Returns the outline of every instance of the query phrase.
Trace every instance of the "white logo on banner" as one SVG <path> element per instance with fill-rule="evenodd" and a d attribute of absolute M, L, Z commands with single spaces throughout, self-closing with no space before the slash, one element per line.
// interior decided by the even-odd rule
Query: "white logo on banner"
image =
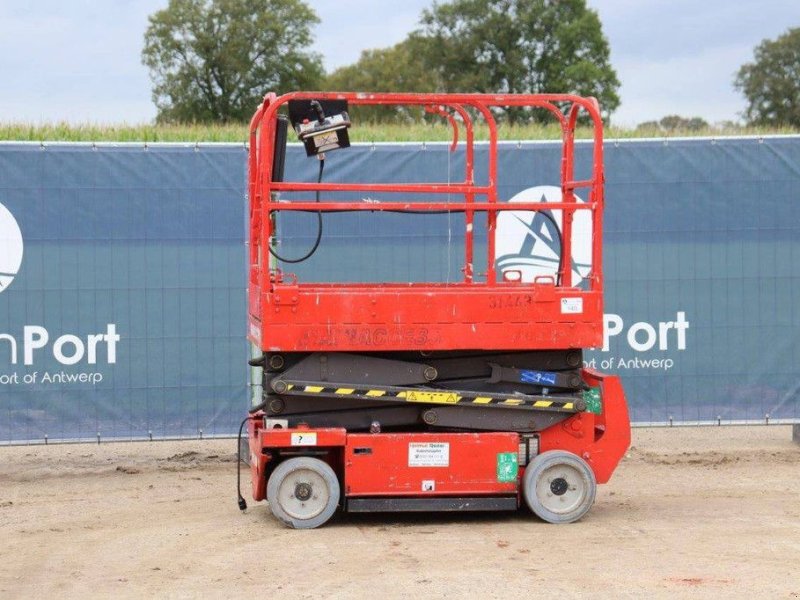
<path fill-rule="evenodd" d="M 538 276 L 557 276 L 561 251 L 562 209 L 535 211 L 502 211 L 497 218 L 496 241 L 496 264 L 499 271 L 518 270 L 522 273 L 522 281 L 530 283 Z M 591 210 L 576 210 L 574 214 L 572 229 L 572 286 L 579 286 L 591 270 L 592 240 L 592 227 Z M 561 188 L 556 186 L 536 186 L 521 191 L 509 200 L 510 203 L 557 203 L 562 201 Z M 585 202 L 576 195 L 576 202 Z"/>
<path fill-rule="evenodd" d="M 12 282 L 14 278 L 17 274 L 21 265 L 23 254 L 23 241 L 21 231 L 17 222 L 11 212 L 4 206 L 0 203 L 0 293 L 4 291 Z"/>
<path fill-rule="evenodd" d="M 533 211 L 503 211 L 498 215 L 496 234 L 496 267 L 502 273 L 511 270 L 521 271 L 523 282 L 532 283 L 536 277 L 544 276 L 557 277 L 561 252 L 562 209 Z M 676 352 L 685 350 L 687 345 L 687 331 L 690 325 L 685 311 L 677 311 L 674 320 L 651 323 L 640 321 L 626 325 L 621 315 L 604 314 L 604 337 L 602 351 L 609 352 L 611 339 L 619 335 L 634 354 L 633 358 L 614 356 L 606 356 L 585 361 L 585 366 L 604 370 L 635 369 L 649 369 L 670 370 L 675 364 Z M 585 280 L 591 270 L 593 228 L 591 210 L 578 210 L 574 212 L 571 254 L 571 278 L 570 285 L 586 289 L 589 283 Z M 536 186 L 521 191 L 509 200 L 510 203 L 559 203 L 562 199 L 561 188 L 556 186 Z M 581 313 L 582 307 L 578 308 L 577 299 L 562 298 L 562 314 Z M 666 355 L 647 356 L 651 352 L 670 352 Z M 576 201 L 582 203 L 582 199 L 576 196 Z"/>
<path fill-rule="evenodd" d="M 106 364 L 116 364 L 117 344 L 121 339 L 114 323 L 107 323 L 105 332 L 86 335 L 65 334 L 55 337 L 42 325 L 23 325 L 21 339 L 12 333 L 0 332 L 0 360 L 7 358 L 10 365 L 22 364 L 26 367 L 34 367 L 42 355 L 49 355 L 61 365 L 70 366 L 83 362 L 89 365 Z M 18 224 L 12 213 L 0 203 L 0 293 L 9 287 L 19 272 L 23 256 L 23 238 Z M 0 386 L 26 384 L 72 383 L 97 384 L 103 381 L 103 374 L 95 371 L 76 372 L 58 371 L 22 371 L 0 372 Z"/>

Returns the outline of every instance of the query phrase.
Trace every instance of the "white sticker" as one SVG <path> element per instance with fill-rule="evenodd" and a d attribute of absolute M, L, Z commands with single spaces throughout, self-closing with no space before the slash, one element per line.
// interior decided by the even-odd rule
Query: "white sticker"
<path fill-rule="evenodd" d="M 327 133 L 318 135 L 313 138 L 315 145 L 319 148 L 328 146 L 332 145 L 334 146 L 338 146 L 338 137 L 336 133 Z"/>
<path fill-rule="evenodd" d="M 583 299 L 579 297 L 580 298 L 561 298 L 561 314 L 578 314 L 583 313 Z"/>
<path fill-rule="evenodd" d="M 317 445 L 317 432 L 303 432 L 301 433 L 291 433 L 291 446 L 313 446 Z"/>
<path fill-rule="evenodd" d="M 409 443 L 408 452 L 408 467 L 449 467 L 449 443 L 433 442 L 431 443 Z"/>
<path fill-rule="evenodd" d="M 435 481 L 433 480 L 424 480 L 422 481 L 421 490 L 424 492 L 434 492 L 435 490 Z"/>

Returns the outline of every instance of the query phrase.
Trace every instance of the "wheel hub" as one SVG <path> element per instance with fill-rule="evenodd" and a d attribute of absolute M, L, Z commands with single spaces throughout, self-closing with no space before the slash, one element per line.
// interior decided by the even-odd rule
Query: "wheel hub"
<path fill-rule="evenodd" d="M 538 455 L 526 468 L 523 478 L 523 492 L 526 502 L 533 512 L 545 521 L 552 523 L 569 523 L 580 519 L 590 508 L 594 501 L 596 492 L 596 482 L 594 474 L 589 465 L 579 457 L 566 451 L 558 450 L 551 450 Z"/>
<path fill-rule="evenodd" d="M 304 483 L 298 483 L 295 487 L 294 494 L 297 499 L 301 501 L 305 501 L 309 499 L 312 494 L 312 490 L 311 486 L 307 483 L 303 482 Z"/>
<path fill-rule="evenodd" d="M 536 487 L 536 493 L 541 503 L 547 510 L 560 514 L 566 514 L 576 509 L 582 503 L 587 491 L 583 477 L 575 467 L 569 464 L 555 464 L 544 471 Z"/>
<path fill-rule="evenodd" d="M 569 486 L 566 480 L 562 477 L 558 477 L 550 482 L 550 489 L 553 494 L 557 496 L 563 496 L 567 491 Z"/>
<path fill-rule="evenodd" d="M 291 517 L 297 519 L 311 519 L 323 511 L 328 501 L 329 493 L 326 482 L 320 474 L 314 470 L 302 468 L 295 471 L 283 480 L 279 487 L 277 499 L 284 511 Z"/>

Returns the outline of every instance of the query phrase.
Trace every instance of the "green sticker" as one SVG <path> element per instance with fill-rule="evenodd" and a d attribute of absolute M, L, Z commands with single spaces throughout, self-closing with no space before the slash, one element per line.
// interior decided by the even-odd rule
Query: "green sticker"
<path fill-rule="evenodd" d="M 602 403 L 600 391 L 600 388 L 596 387 L 583 392 L 583 398 L 586 403 L 586 412 L 596 414 L 602 414 Z"/>
<path fill-rule="evenodd" d="M 497 453 L 497 481 L 503 483 L 516 482 L 518 477 L 518 458 L 516 453 L 511 452 L 507 453 Z"/>

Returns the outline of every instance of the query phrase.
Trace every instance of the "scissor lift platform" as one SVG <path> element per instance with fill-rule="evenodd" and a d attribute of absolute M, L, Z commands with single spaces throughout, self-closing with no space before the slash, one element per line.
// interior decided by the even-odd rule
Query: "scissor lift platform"
<path fill-rule="evenodd" d="M 409 94 L 301 93 L 267 96 L 251 121 L 249 168 L 250 225 L 248 299 L 249 337 L 256 351 L 250 365 L 262 369 L 263 396 L 247 419 L 254 500 L 268 499 L 274 514 L 291 527 L 321 526 L 339 507 L 349 511 L 516 509 L 523 498 L 536 514 L 552 523 L 579 520 L 593 504 L 596 482 L 605 483 L 630 442 L 629 423 L 623 390 L 618 379 L 583 369 L 583 349 L 601 345 L 603 324 L 602 229 L 603 188 L 602 119 L 595 99 L 566 95 Z M 316 212 L 320 220 L 330 212 L 464 213 L 464 276 L 457 282 L 320 283 L 300 281 L 275 261 L 280 215 L 288 211 Z M 311 155 L 315 144 L 337 147 L 333 134 L 350 126 L 346 111 L 327 118 L 323 112 L 348 106 L 397 104 L 445 117 L 454 128 L 452 149 L 464 151 L 464 179 L 456 183 L 322 182 L 323 162 L 316 183 L 285 180 L 283 170 L 287 125 L 281 110 L 295 116 L 313 110 L 320 116 L 295 126 Z M 510 202 L 499 196 L 497 113 L 504 106 L 547 111 L 557 119 L 563 131 L 559 202 Z M 549 272 L 529 274 L 495 265 L 498 214 L 544 214 L 556 228 L 559 260 Z M 591 263 L 588 273 L 577 274 L 573 266 L 573 221 L 578 211 L 589 211 Z M 590 175 L 581 180 L 575 178 L 574 137 L 579 115 L 594 126 Z M 474 118 L 482 119 L 489 133 L 485 183 L 476 183 Z M 475 272 L 475 226 L 486 229 L 485 272 Z M 377 194 L 390 200 L 353 201 L 353 194 Z M 587 202 L 577 200 L 576 189 L 588 193 Z"/>

